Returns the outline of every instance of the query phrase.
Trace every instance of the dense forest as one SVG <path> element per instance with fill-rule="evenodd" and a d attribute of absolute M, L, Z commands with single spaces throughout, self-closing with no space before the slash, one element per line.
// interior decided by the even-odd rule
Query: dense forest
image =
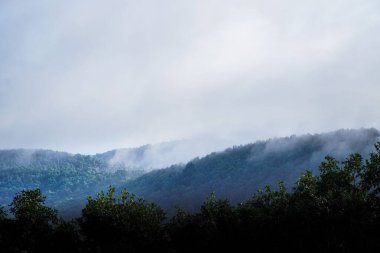
<path fill-rule="evenodd" d="M 71 216 L 79 213 L 84 204 L 84 199 L 88 196 L 107 187 L 111 184 L 118 186 L 130 179 L 138 177 L 144 172 L 140 170 L 130 170 L 119 164 L 114 166 L 110 166 L 107 160 L 102 156 L 77 155 L 61 152 L 55 152 L 47 150 L 4 150 L 0 152 L 0 205 L 4 205 L 13 199 L 14 194 L 25 189 L 38 188 L 42 190 L 47 197 L 47 203 L 59 209 L 64 216 Z"/>
<path fill-rule="evenodd" d="M 45 198 L 40 189 L 24 190 L 16 194 L 10 204 L 9 213 L 0 208 L 0 247 L 3 252 L 170 252 L 227 252 L 250 249 L 259 252 L 378 252 L 380 248 L 380 167 L 380 141 L 366 160 L 359 154 L 351 154 L 342 163 L 328 155 L 320 165 L 317 173 L 308 170 L 302 173 L 290 189 L 281 180 L 275 188 L 267 186 L 262 190 L 253 193 L 249 199 L 233 206 L 228 199 L 218 198 L 213 192 L 205 199 L 198 212 L 191 213 L 178 209 L 174 216 L 166 216 L 164 210 L 155 204 L 148 202 L 125 190 L 118 195 L 115 188 L 110 186 L 107 192 L 100 191 L 95 197 L 89 197 L 80 217 L 67 222 L 59 217 L 56 210 L 45 205 Z"/>
<path fill-rule="evenodd" d="M 165 169 L 152 171 L 124 184 L 120 189 L 126 188 L 150 201 L 158 204 L 171 214 L 179 207 L 187 211 L 194 212 L 198 210 L 206 196 L 211 192 L 215 192 L 216 196 L 229 199 L 233 205 L 249 199 L 251 193 L 264 188 L 267 184 L 274 188 L 281 179 L 287 187 L 292 187 L 306 168 L 316 174 L 319 174 L 319 165 L 323 158 L 328 154 L 339 160 L 344 160 L 350 153 L 358 153 L 367 159 L 369 154 L 373 149 L 373 144 L 380 140 L 380 132 L 375 129 L 361 129 L 359 130 L 339 130 L 330 133 L 287 137 L 261 141 L 251 144 L 233 147 L 221 152 L 212 153 L 202 158 L 196 158 L 184 165 L 176 165 Z"/>
<path fill-rule="evenodd" d="M 301 174 L 307 169 L 318 175 L 318 166 L 327 153 L 342 161 L 349 153 L 358 153 L 367 158 L 375 143 L 380 140 L 380 132 L 375 129 L 360 129 L 358 130 L 340 130 L 329 133 L 278 138 L 230 148 L 221 152 L 212 153 L 204 157 L 194 159 L 187 163 L 174 165 L 167 168 L 150 171 L 151 167 L 143 167 L 161 159 L 156 158 L 160 154 L 168 158 L 180 151 L 173 151 L 177 146 L 179 150 L 188 150 L 191 143 L 181 144 L 182 142 L 166 143 L 156 147 L 149 145 L 134 149 L 114 150 L 94 155 L 83 155 L 45 150 L 0 150 L 0 205 L 7 209 L 15 194 L 26 189 L 40 188 L 46 197 L 46 204 L 57 209 L 60 215 L 66 218 L 71 218 L 80 215 L 82 209 L 86 204 L 86 196 L 95 196 L 97 192 L 105 189 L 111 184 L 119 190 L 126 188 L 147 200 L 161 206 L 169 215 L 173 215 L 178 207 L 190 212 L 198 211 L 206 197 L 213 191 L 218 197 L 229 199 L 234 205 L 247 200 L 251 193 L 268 186 L 276 187 L 278 181 L 283 180 L 286 186 L 291 188 Z"/>

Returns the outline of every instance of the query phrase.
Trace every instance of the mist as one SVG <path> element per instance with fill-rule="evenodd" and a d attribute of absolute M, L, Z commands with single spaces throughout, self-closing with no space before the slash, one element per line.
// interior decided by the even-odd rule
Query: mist
<path fill-rule="evenodd" d="M 317 172 L 320 164 L 326 156 L 332 156 L 340 162 L 342 162 L 346 160 L 350 154 L 360 153 L 365 159 L 368 159 L 370 153 L 375 151 L 374 144 L 380 141 L 380 134 L 379 130 L 373 128 L 367 129 L 362 128 L 360 129 L 342 129 L 326 133 L 310 134 L 306 134 L 298 136 L 293 135 L 289 137 L 269 139 L 265 143 L 265 147 L 259 152 L 255 149 L 252 150 L 252 154 L 249 160 L 267 159 L 271 159 L 271 157 L 298 151 L 299 152 L 308 152 L 308 150 L 314 150 L 306 158 L 301 156 L 297 158 L 299 161 L 294 170 L 297 174 L 301 170 L 309 169 Z"/>
<path fill-rule="evenodd" d="M 183 140 L 146 145 L 136 148 L 115 149 L 113 155 L 108 161 L 110 167 L 117 167 L 118 165 L 130 170 L 143 170 L 147 172 L 152 171 L 150 170 L 165 168 L 175 164 L 179 165 L 184 164 L 197 157 L 200 158 L 210 153 L 215 152 L 222 151 L 232 145 L 231 142 L 227 140 L 208 139 L 204 138 L 202 139 Z"/>

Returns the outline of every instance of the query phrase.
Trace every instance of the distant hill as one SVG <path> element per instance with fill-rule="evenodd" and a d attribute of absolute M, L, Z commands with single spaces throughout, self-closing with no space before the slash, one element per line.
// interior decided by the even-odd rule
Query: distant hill
<path fill-rule="evenodd" d="M 82 206 L 88 196 L 107 187 L 109 184 L 119 185 L 144 173 L 144 171 L 129 169 L 121 166 L 115 167 L 109 164 L 106 159 L 102 159 L 96 156 L 82 155 L 77 154 L 75 155 L 63 152 L 57 152 L 49 150 L 35 150 L 18 149 L 14 150 L 0 150 L 0 205 L 8 205 L 14 197 L 15 193 L 25 189 L 36 188 L 40 188 L 47 197 L 47 203 L 59 209 L 64 212 Z"/>
<path fill-rule="evenodd" d="M 331 155 L 342 162 L 350 153 L 359 153 L 365 156 L 374 150 L 374 144 L 380 140 L 380 132 L 375 129 L 361 129 L 359 130 L 340 130 L 329 133 L 286 137 L 261 141 L 251 144 L 230 148 L 222 152 L 212 153 L 201 159 L 195 159 L 185 165 L 175 165 L 165 169 L 152 171 L 126 183 L 122 187 L 127 189 L 150 201 L 155 202 L 169 211 L 173 211 L 176 206 L 189 211 L 196 211 L 207 195 L 214 191 L 217 197 L 230 199 L 234 204 L 247 199 L 255 192 L 267 185 L 276 186 L 278 181 L 282 180 L 290 187 L 298 178 L 303 171 L 307 169 L 317 173 L 318 167 L 326 155 Z"/>
<path fill-rule="evenodd" d="M 85 203 L 87 197 L 105 189 L 110 185 L 118 186 L 149 171 L 174 164 L 188 161 L 197 156 L 204 155 L 212 151 L 217 143 L 207 143 L 199 148 L 199 142 L 187 140 L 183 140 L 150 145 L 146 145 L 136 148 L 117 149 L 94 155 L 84 155 L 38 149 L 22 149 L 0 150 L 0 205 L 7 206 L 12 200 L 15 194 L 25 189 L 40 188 L 47 197 L 47 204 L 59 209 L 63 215 L 79 212 Z"/>
<path fill-rule="evenodd" d="M 350 153 L 357 152 L 366 156 L 373 148 L 373 144 L 380 139 L 380 132 L 375 129 L 361 129 L 359 130 L 340 130 L 329 133 L 278 138 L 230 148 L 220 152 L 215 152 L 201 158 L 194 158 L 219 145 L 209 143 L 202 147 L 200 142 L 185 141 L 169 142 L 156 145 L 146 145 L 138 148 L 126 149 L 118 149 L 95 155 L 84 155 L 46 150 L 30 150 L 26 149 L 0 150 L 0 205 L 7 206 L 12 200 L 15 194 L 23 189 L 40 188 L 47 197 L 47 204 L 58 209 L 64 217 L 78 214 L 86 202 L 87 197 L 107 188 L 111 184 L 119 188 L 126 188 L 144 198 L 159 204 L 170 212 L 177 206 L 194 212 L 206 196 L 213 192 L 219 197 L 228 198 L 235 203 L 245 200 L 254 192 L 268 184 L 274 186 L 281 179 L 290 186 L 306 168 L 316 171 L 324 156 L 329 154 L 342 161 Z M 168 167 L 162 170 L 154 168 Z"/>

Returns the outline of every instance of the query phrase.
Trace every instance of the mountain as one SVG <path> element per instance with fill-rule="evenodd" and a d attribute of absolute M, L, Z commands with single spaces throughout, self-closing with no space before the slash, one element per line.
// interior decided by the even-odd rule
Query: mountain
<path fill-rule="evenodd" d="M 87 197 L 105 189 L 110 185 L 119 186 L 130 180 L 156 168 L 161 168 L 178 163 L 187 162 L 196 156 L 204 155 L 216 149 L 220 142 L 211 142 L 201 146 L 199 141 L 182 140 L 151 145 L 146 145 L 136 148 L 117 149 L 94 155 L 84 155 L 37 149 L 24 149 L 0 150 L 0 205 L 7 206 L 12 200 L 15 194 L 25 189 L 40 188 L 47 197 L 47 204 L 60 210 L 62 215 L 76 213 L 84 206 Z"/>
<path fill-rule="evenodd" d="M 87 197 L 105 188 L 110 184 L 119 185 L 144 173 L 142 170 L 134 170 L 123 167 L 112 167 L 106 159 L 101 159 L 96 156 L 73 154 L 48 150 L 37 150 L 18 149 L 14 150 L 0 150 L 0 205 L 8 205 L 12 200 L 15 194 L 23 189 L 40 188 L 47 197 L 47 204 L 59 209 L 64 213 L 83 206 Z"/>
<path fill-rule="evenodd" d="M 205 142 L 204 147 L 200 141 L 178 141 L 127 149 L 117 149 L 94 155 L 84 155 L 46 150 L 30 150 L 26 149 L 0 150 L 0 205 L 8 206 L 15 194 L 23 189 L 40 188 L 46 197 L 47 204 L 58 209 L 64 217 L 78 214 L 86 202 L 87 197 L 107 188 L 111 184 L 119 188 L 125 188 L 145 199 L 155 202 L 171 213 L 177 206 L 190 211 L 196 211 L 203 200 L 213 191 L 219 198 L 229 198 L 234 204 L 247 199 L 256 191 L 266 185 L 275 186 L 279 180 L 285 181 L 286 185 L 292 185 L 306 168 L 316 172 L 319 164 L 327 153 L 343 161 L 348 154 L 357 152 L 366 156 L 373 148 L 373 144 L 380 140 L 380 132 L 375 129 L 360 129 L 358 130 L 343 130 L 322 134 L 295 136 L 273 139 L 229 148 L 223 151 L 211 153 L 201 158 L 193 158 L 203 155 L 213 148 L 223 146 L 219 144 Z"/>
<path fill-rule="evenodd" d="M 238 203 L 247 199 L 258 190 L 268 185 L 275 187 L 280 180 L 284 181 L 287 186 L 293 185 L 301 174 L 307 169 L 317 173 L 319 165 L 326 155 L 330 155 L 342 162 L 349 154 L 358 153 L 366 157 L 374 148 L 374 144 L 380 140 L 380 132 L 375 129 L 360 129 L 358 130 L 340 130 L 323 134 L 306 135 L 272 139 L 251 144 L 233 147 L 221 152 L 212 153 L 200 159 L 196 158 L 185 165 L 174 165 L 168 168 L 150 172 L 126 183 L 120 188 L 125 188 L 134 193 L 165 208 L 170 213 L 177 207 L 190 211 L 197 211 L 200 205 L 209 194 L 214 192 L 218 198 L 228 198 L 233 203 Z"/>

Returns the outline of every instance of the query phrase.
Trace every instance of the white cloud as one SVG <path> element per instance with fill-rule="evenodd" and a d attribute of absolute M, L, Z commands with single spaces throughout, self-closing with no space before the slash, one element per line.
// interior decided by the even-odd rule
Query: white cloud
<path fill-rule="evenodd" d="M 16 1 L 1 1 L 0 6 L 0 73 L 0 148 L 22 147 L 49 148 L 78 152 L 98 152 L 117 147 L 127 147 L 178 139 L 189 139 L 204 136 L 229 140 L 236 143 L 295 133 L 318 132 L 340 128 L 379 127 L 379 76 L 380 8 L 378 0 L 323 1 L 180 1 L 70 1 L 56 2 L 39 0 L 34 2 Z"/>

